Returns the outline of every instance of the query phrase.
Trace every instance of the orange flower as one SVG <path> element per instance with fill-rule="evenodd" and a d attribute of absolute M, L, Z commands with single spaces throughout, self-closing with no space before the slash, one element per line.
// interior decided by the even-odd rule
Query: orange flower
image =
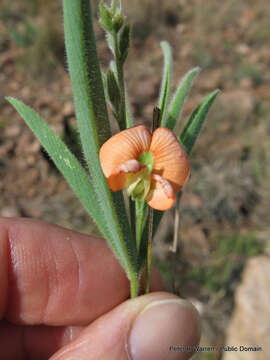
<path fill-rule="evenodd" d="M 151 134 L 147 127 L 143 125 L 139 125 L 125 130 L 113 136 L 103 144 L 100 150 L 100 161 L 102 169 L 108 181 L 108 185 L 112 191 L 118 191 L 127 188 L 128 193 L 133 199 L 146 200 L 149 206 L 158 210 L 167 210 L 173 206 L 175 199 L 175 194 L 184 186 L 188 179 L 190 172 L 190 168 L 187 154 L 173 133 L 168 129 L 164 127 L 160 127 Z"/>

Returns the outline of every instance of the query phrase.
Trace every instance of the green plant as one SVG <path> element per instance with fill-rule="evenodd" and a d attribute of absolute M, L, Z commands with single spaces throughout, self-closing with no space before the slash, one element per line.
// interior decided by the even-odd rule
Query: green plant
<path fill-rule="evenodd" d="M 241 65 L 236 73 L 236 80 L 238 81 L 245 77 L 250 78 L 250 80 L 255 84 L 253 85 L 258 86 L 262 84 L 264 80 L 263 75 L 263 73 L 257 66 L 245 64 L 243 65 Z"/>
<path fill-rule="evenodd" d="M 217 240 L 218 244 L 217 251 L 218 256 L 225 256 L 231 253 L 236 255 L 247 256 L 255 256 L 262 252 L 264 248 L 263 244 L 259 242 L 253 234 L 248 235 L 244 235 L 222 236 L 218 236 Z"/>
<path fill-rule="evenodd" d="M 255 256 L 263 252 L 264 248 L 263 244 L 259 242 L 253 234 L 249 235 L 233 235 L 231 236 L 221 235 L 217 237 L 217 247 L 213 254 L 213 260 L 204 265 L 202 265 L 189 271 L 187 277 L 193 281 L 200 283 L 200 285 L 204 287 L 211 293 L 222 291 L 225 295 L 232 291 L 235 282 L 239 281 L 241 273 L 243 269 L 244 263 L 247 257 Z"/>
<path fill-rule="evenodd" d="M 102 171 L 99 155 L 100 148 L 111 136 L 111 132 L 106 103 L 110 104 L 116 121 L 121 132 L 133 127 L 133 120 L 128 106 L 127 93 L 124 78 L 124 67 L 130 44 L 130 27 L 123 14 L 121 1 L 118 7 L 113 0 L 110 7 L 100 2 L 100 22 L 106 33 L 109 46 L 114 58 L 107 73 L 101 73 L 94 36 L 90 2 L 86 0 L 63 0 L 65 44 L 74 98 L 77 122 L 83 154 L 88 170 L 84 169 L 78 160 L 65 144 L 33 110 L 15 98 L 7 97 L 7 99 L 14 107 L 32 130 L 84 205 L 115 253 L 130 280 L 131 290 L 131 297 L 138 296 L 140 277 L 146 263 L 146 291 L 149 290 L 149 277 L 151 258 L 151 241 L 164 212 L 148 207 L 148 213 L 145 199 L 142 195 L 141 187 L 144 183 L 148 186 L 147 191 L 151 190 L 148 182 L 152 169 L 151 156 L 140 156 L 138 160 L 145 171 L 129 190 L 136 201 L 130 200 L 127 210 L 122 192 L 111 192 Z M 179 149 L 183 148 L 190 154 L 212 103 L 218 94 L 217 90 L 208 95 L 192 114 L 177 140 L 171 132 L 179 120 L 179 116 L 193 80 L 199 69 L 197 67 L 188 73 L 178 87 L 169 105 L 172 70 L 172 54 L 168 42 L 162 42 L 161 46 L 165 57 L 163 76 L 158 105 L 154 113 L 154 129 L 160 126 L 167 128 L 165 132 L 176 142 Z M 168 189 L 172 185 L 164 180 Z M 179 202 L 181 191 L 177 196 Z M 183 149 L 180 154 L 185 154 Z"/>
<path fill-rule="evenodd" d="M 34 27 L 29 23 L 24 21 L 23 26 L 23 31 L 17 31 L 15 27 L 10 27 L 9 32 L 10 37 L 14 44 L 20 47 L 26 48 L 33 44 L 35 40 L 36 36 L 36 31 Z"/>

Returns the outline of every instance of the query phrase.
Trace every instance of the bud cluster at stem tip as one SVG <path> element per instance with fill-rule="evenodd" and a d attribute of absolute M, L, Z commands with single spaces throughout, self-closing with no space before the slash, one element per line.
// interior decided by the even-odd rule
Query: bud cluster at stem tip
<path fill-rule="evenodd" d="M 113 46 L 112 50 L 115 56 L 119 56 L 119 61 L 123 64 L 127 57 L 130 44 L 130 33 L 131 31 L 130 24 L 125 24 L 125 17 L 123 14 L 121 1 L 120 6 L 116 8 L 114 0 L 111 4 L 111 7 L 109 7 L 101 0 L 99 7 L 99 11 L 100 17 L 99 21 L 104 30 L 111 36 L 117 38 L 117 54 L 116 51 L 115 46 Z"/>
<path fill-rule="evenodd" d="M 108 7 L 102 0 L 100 3 L 99 8 L 100 18 L 100 22 L 105 31 L 107 31 L 110 33 L 114 33 L 112 32 L 118 33 L 124 24 L 125 18 L 122 12 L 122 4 L 120 1 L 120 6 L 116 8 L 115 3 L 115 1 L 113 0 L 110 7 Z"/>

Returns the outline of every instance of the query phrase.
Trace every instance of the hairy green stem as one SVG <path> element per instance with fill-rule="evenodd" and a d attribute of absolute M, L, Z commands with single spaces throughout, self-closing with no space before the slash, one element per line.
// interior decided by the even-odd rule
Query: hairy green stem
<path fill-rule="evenodd" d="M 148 293 L 150 289 L 150 276 L 151 264 L 152 248 L 153 228 L 154 213 L 154 209 L 149 206 L 148 208 L 149 210 L 149 217 L 148 230 L 147 251 L 146 266 L 145 287 L 145 293 Z M 160 122 L 162 117 L 162 113 L 160 109 L 156 106 L 153 111 L 152 128 L 152 133 L 160 126 Z"/>
<path fill-rule="evenodd" d="M 139 252 L 141 242 L 143 226 L 143 222 L 144 220 L 147 207 L 145 201 L 142 201 L 136 200 L 136 239 L 137 251 Z"/>
<path fill-rule="evenodd" d="M 133 272 L 133 276 L 131 276 L 130 281 L 130 298 L 134 298 L 138 296 L 139 295 L 140 285 L 140 279 L 135 272 L 134 274 Z"/>
<path fill-rule="evenodd" d="M 136 231 L 136 226 L 135 222 L 136 218 L 135 205 L 134 201 L 133 201 L 130 196 L 129 199 L 129 204 L 130 220 L 131 230 L 134 235 Z"/>
<path fill-rule="evenodd" d="M 171 247 L 170 246 L 170 251 L 172 254 L 172 263 L 171 267 L 172 273 L 172 290 L 176 295 L 176 281 L 175 276 L 176 272 L 177 256 L 177 251 L 179 243 L 179 239 L 180 221 L 180 202 L 182 194 L 182 190 L 177 196 L 175 205 L 174 220 L 174 230 L 173 243 Z"/>
<path fill-rule="evenodd" d="M 118 37 L 116 32 L 114 32 L 113 37 L 114 45 L 114 49 L 116 65 L 118 81 L 118 86 L 119 84 L 121 102 L 120 105 L 120 110 L 118 114 L 118 120 L 120 131 L 130 127 L 130 124 L 127 124 L 126 111 L 126 94 L 125 90 L 124 73 L 124 65 L 122 61 L 121 62 L 121 58 L 119 50 Z"/>
<path fill-rule="evenodd" d="M 149 293 L 150 287 L 150 278 L 151 262 L 152 250 L 152 246 L 153 226 L 153 219 L 154 211 L 150 206 L 149 209 L 149 219 L 148 234 L 147 253 L 146 269 L 145 282 L 145 294 Z"/>

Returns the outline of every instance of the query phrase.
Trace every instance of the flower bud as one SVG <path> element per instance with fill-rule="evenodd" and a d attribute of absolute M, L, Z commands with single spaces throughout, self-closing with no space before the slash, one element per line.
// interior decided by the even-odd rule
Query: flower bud
<path fill-rule="evenodd" d="M 122 27 L 124 23 L 124 18 L 121 12 L 117 12 L 113 18 L 112 25 L 113 23 L 113 28 L 116 33 L 120 32 L 119 31 Z"/>
<path fill-rule="evenodd" d="M 111 32 L 113 31 L 113 21 L 112 19 L 113 15 L 110 9 L 101 1 L 99 6 L 99 10 L 100 18 L 99 20 L 102 26 L 106 31 Z"/>

